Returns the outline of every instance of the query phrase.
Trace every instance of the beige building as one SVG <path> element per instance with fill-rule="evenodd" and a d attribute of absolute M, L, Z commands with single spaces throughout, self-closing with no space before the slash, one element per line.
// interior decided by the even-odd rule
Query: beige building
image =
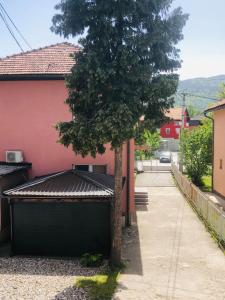
<path fill-rule="evenodd" d="M 208 113 L 212 112 L 214 121 L 214 150 L 213 173 L 213 191 L 223 197 L 225 197 L 225 99 L 224 99 L 214 105 L 204 112 L 207 116 L 209 114 Z"/>

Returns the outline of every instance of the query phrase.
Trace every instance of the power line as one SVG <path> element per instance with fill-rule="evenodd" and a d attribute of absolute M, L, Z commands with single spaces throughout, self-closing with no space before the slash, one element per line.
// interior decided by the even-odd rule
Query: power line
<path fill-rule="evenodd" d="M 3 10 L 2 10 L 0 6 L 0 16 L 8 30 L 15 41 L 20 49 L 21 49 L 22 52 L 24 52 L 23 48 L 22 47 L 17 39 L 14 34 L 7 21 L 5 17 L 4 16 Z"/>
<path fill-rule="evenodd" d="M 18 33 L 23 40 L 30 49 L 32 50 L 32 48 L 21 32 L 15 24 L 9 15 L 1 2 L 0 3 L 0 7 L 2 11 L 8 18 Z"/>
<path fill-rule="evenodd" d="M 207 100 L 218 101 L 221 99 L 217 98 L 210 97 L 199 95 L 198 95 L 186 92 L 179 92 L 176 94 L 180 95 L 184 95 L 184 94 L 188 96 L 199 98 L 205 99 Z"/>

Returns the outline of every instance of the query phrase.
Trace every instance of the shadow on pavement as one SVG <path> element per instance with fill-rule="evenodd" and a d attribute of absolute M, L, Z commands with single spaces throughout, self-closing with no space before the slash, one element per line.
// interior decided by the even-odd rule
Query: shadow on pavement
<path fill-rule="evenodd" d="M 140 243 L 139 232 L 137 224 L 137 219 L 136 212 L 135 214 L 132 221 L 132 226 L 125 228 L 124 227 L 123 238 L 123 259 L 125 260 L 126 266 L 125 270 L 122 272 L 125 274 L 132 274 L 141 275 L 144 273 L 143 272 Z"/>

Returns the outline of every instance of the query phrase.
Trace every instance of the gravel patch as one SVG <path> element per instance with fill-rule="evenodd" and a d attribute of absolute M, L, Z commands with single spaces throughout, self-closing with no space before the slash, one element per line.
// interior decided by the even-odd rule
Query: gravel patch
<path fill-rule="evenodd" d="M 10 299 L 17 300 L 56 300 L 67 299 L 88 300 L 87 293 L 84 289 L 74 287 L 75 279 L 76 276 L 91 276 L 97 274 L 107 267 L 105 266 L 98 268 L 85 268 L 81 267 L 77 259 L 60 259 L 14 256 L 16 257 L 4 258 L 0 258 L 0 300 L 6 300 Z"/>

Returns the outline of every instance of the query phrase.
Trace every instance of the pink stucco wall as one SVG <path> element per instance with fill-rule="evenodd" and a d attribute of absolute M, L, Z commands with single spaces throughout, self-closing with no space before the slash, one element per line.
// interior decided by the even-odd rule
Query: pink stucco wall
<path fill-rule="evenodd" d="M 215 111 L 214 114 L 214 145 L 214 190 L 219 193 L 223 196 L 225 197 L 225 141 L 224 137 L 225 119 L 225 109 L 223 110 Z M 222 159 L 222 167 L 221 169 L 220 162 Z"/>
<path fill-rule="evenodd" d="M 48 80 L 44 81 L 0 81 L 0 160 L 5 162 L 5 150 L 23 150 L 24 160 L 32 163 L 32 177 L 68 169 L 71 169 L 72 164 L 107 164 L 107 173 L 112 175 L 114 171 L 114 154 L 107 145 L 107 152 L 103 155 L 98 155 L 95 159 L 90 156 L 83 158 L 74 154 L 72 150 L 66 148 L 57 142 L 58 134 L 54 126 L 60 121 L 66 121 L 71 119 L 71 115 L 66 104 L 64 102 L 67 96 L 67 91 L 63 80 Z M 127 150 L 125 144 L 123 156 L 123 176 L 126 176 L 127 170 Z M 124 187 L 123 204 L 125 210 L 125 193 L 126 187 Z M 131 199 L 131 207 L 134 208 L 133 199 Z M 131 197 L 133 197 L 133 187 L 131 187 Z M 131 182 L 133 179 L 133 171 L 131 175 Z"/>

